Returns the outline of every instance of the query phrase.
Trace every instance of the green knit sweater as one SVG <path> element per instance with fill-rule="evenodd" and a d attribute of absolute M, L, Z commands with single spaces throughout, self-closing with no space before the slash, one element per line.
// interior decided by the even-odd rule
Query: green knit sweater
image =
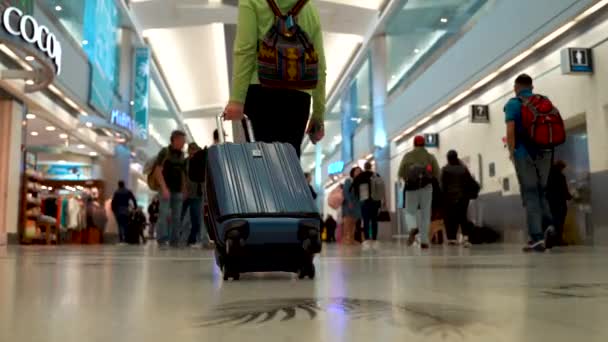
<path fill-rule="evenodd" d="M 275 17 L 266 0 L 239 0 L 239 10 L 237 32 L 234 46 L 233 67 L 233 79 L 231 97 L 231 101 L 244 103 L 249 85 L 259 83 L 257 72 L 257 45 L 270 29 L 274 22 Z M 326 67 L 321 26 L 318 11 L 310 1 L 302 10 L 296 19 L 300 26 L 311 38 L 319 57 L 319 82 L 315 90 L 305 91 L 313 96 L 313 119 L 317 121 L 323 121 L 325 111 L 326 93 Z M 297 0 L 274 0 L 285 14 L 296 4 Z"/>

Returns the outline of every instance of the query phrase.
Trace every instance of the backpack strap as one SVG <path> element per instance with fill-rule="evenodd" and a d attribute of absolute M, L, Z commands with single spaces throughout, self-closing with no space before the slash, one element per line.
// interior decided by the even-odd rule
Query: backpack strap
<path fill-rule="evenodd" d="M 296 17 L 305 6 L 308 2 L 310 0 L 299 0 L 289 12 L 288 15 Z"/>
<path fill-rule="evenodd" d="M 294 6 L 288 13 L 287 16 L 292 16 L 294 17 L 298 15 L 308 2 L 310 0 L 298 0 L 298 1 Z M 266 0 L 269 6 L 272 10 L 276 17 L 282 18 L 286 17 L 282 12 L 278 6 L 275 0 Z"/>
<path fill-rule="evenodd" d="M 276 17 L 283 18 L 284 16 L 280 9 L 276 3 L 275 0 L 266 0 L 269 6 L 273 12 Z"/>

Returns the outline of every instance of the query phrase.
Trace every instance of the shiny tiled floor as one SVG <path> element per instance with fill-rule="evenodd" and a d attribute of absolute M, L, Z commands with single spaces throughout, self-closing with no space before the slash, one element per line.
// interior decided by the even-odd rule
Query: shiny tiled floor
<path fill-rule="evenodd" d="M 259 274 L 246 276 L 239 282 L 223 282 L 213 263 L 211 252 L 191 250 L 160 251 L 153 247 L 18 247 L 0 248 L 0 341 L 42 341 L 47 342 L 118 341 L 173 342 L 183 341 L 246 342 L 267 341 L 366 341 L 552 341 L 608 341 L 608 249 L 565 248 L 545 255 L 523 255 L 517 246 L 483 246 L 468 250 L 456 248 L 436 248 L 426 253 L 392 244 L 383 244 L 377 251 L 363 252 L 359 248 L 328 247 L 317 261 L 319 277 L 314 281 L 300 281 L 288 274 Z"/>

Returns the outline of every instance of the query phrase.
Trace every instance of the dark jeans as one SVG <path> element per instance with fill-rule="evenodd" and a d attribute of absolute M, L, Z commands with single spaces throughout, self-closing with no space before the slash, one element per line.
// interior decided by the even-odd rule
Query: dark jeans
<path fill-rule="evenodd" d="M 129 218 L 128 214 L 115 214 L 118 227 L 119 239 L 120 242 L 126 242 L 126 234 L 128 229 L 129 223 Z"/>
<path fill-rule="evenodd" d="M 296 90 L 286 89 L 269 88 L 258 85 L 250 85 L 245 103 L 244 111 L 251 120 L 256 141 L 270 143 L 278 142 L 291 144 L 295 149 L 299 158 L 301 152 L 301 146 L 310 114 L 311 100 L 311 96 L 304 92 Z"/>
<path fill-rule="evenodd" d="M 378 213 L 381 205 L 379 201 L 367 200 L 362 203 L 362 207 L 363 227 L 366 240 L 377 240 L 378 230 Z"/>
<path fill-rule="evenodd" d="M 182 221 L 187 213 L 189 212 L 190 218 L 191 227 L 190 232 L 188 238 L 188 244 L 194 244 L 198 242 L 204 232 L 201 231 L 203 217 L 203 211 L 202 198 L 189 198 L 184 201 L 184 204 L 182 210 Z"/>
<path fill-rule="evenodd" d="M 444 222 L 446 230 L 448 240 L 456 240 L 459 227 L 460 227 L 463 236 L 469 236 L 469 228 L 467 216 L 468 208 L 469 204 L 469 200 L 463 198 L 462 200 L 455 202 L 447 204 L 445 210 L 444 215 Z"/>

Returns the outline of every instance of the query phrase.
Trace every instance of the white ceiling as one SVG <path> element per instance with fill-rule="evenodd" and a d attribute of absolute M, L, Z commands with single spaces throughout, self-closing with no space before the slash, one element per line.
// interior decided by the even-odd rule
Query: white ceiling
<path fill-rule="evenodd" d="M 224 24 L 235 24 L 238 11 L 236 7 L 224 4 L 219 0 L 134 0 L 131 6 L 144 33 L 151 45 L 156 58 L 188 126 L 199 144 L 208 144 L 216 122 L 212 119 L 229 99 L 229 80 L 224 29 Z M 328 78 L 327 91 L 330 91 L 344 68 L 362 41 L 370 26 L 378 14 L 378 9 L 385 0 L 315 0 L 321 16 L 324 33 Z"/>
<path fill-rule="evenodd" d="M 36 118 L 25 120 L 26 130 L 25 145 L 29 147 L 42 147 L 53 151 L 57 152 L 70 153 L 89 157 L 90 155 L 97 156 L 93 149 L 75 138 L 69 132 L 63 131 L 39 117 Z M 67 138 L 61 137 L 59 136 L 65 134 Z"/>

